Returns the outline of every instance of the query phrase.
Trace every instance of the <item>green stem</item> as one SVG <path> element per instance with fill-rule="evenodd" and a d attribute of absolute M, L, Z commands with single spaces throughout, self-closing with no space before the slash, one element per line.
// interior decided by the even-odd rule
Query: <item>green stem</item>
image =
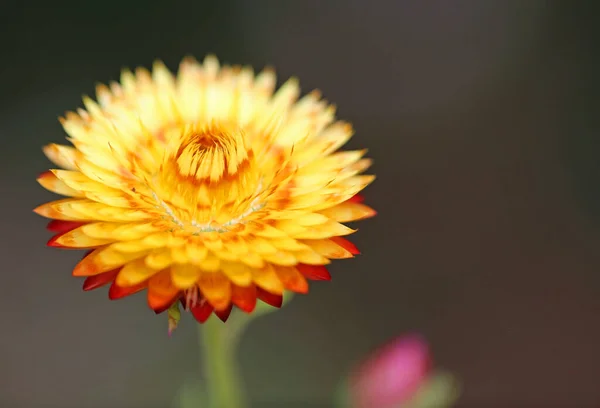
<path fill-rule="evenodd" d="M 227 325 L 218 320 L 216 316 L 212 316 L 204 324 L 198 325 L 200 341 L 202 363 L 206 380 L 209 403 L 208 408 L 242 408 L 246 407 L 242 393 L 241 379 L 239 375 L 235 352 L 235 342 L 227 332 Z"/>

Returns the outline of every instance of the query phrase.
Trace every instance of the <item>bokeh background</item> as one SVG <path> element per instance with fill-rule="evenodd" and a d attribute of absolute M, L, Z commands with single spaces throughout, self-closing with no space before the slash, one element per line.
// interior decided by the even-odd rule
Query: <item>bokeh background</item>
<path fill-rule="evenodd" d="M 360 224 L 355 238 L 364 255 L 332 265 L 333 282 L 313 284 L 310 296 L 298 296 L 288 307 L 253 324 L 243 342 L 239 355 L 254 407 L 327 407 L 338 381 L 357 360 L 384 342 L 405 331 L 420 331 L 431 341 L 437 364 L 456 372 L 464 383 L 461 408 L 514 407 L 600 407 L 600 340 L 600 182 L 598 122 L 599 29 L 596 2 L 527 0 L 385 1 L 340 0 L 183 2 L 106 0 L 102 2 L 3 3 L 0 30 L 0 115 L 1 169 L 2 282 L 0 286 L 0 406 L 42 408 L 168 407 L 182 382 L 199 375 L 195 326 L 188 317 L 171 339 L 166 336 L 166 319 L 148 312 L 143 296 L 108 303 L 105 289 L 85 294 L 70 273 L 80 253 L 46 249 L 45 221 L 30 210 L 53 197 L 35 183 L 36 175 L 50 166 L 39 147 L 65 139 L 56 117 L 80 105 L 81 94 L 93 94 L 94 83 L 117 79 L 122 66 L 149 65 L 158 57 L 174 70 L 182 56 L 215 53 L 225 62 L 276 66 L 281 80 L 297 74 L 305 92 L 319 87 L 327 99 L 337 104 L 340 117 L 353 122 L 358 132 L 348 147 L 369 147 L 378 179 L 365 193 L 380 216 Z"/>

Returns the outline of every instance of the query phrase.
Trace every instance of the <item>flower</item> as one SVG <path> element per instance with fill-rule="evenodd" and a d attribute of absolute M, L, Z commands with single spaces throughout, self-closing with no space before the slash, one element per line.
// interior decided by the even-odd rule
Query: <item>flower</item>
<path fill-rule="evenodd" d="M 351 125 L 335 119 L 335 110 L 315 90 L 300 99 L 297 79 L 290 79 L 275 92 L 275 72 L 267 68 L 255 76 L 251 68 L 221 65 L 214 56 L 207 56 L 202 64 L 189 57 L 183 60 L 175 76 L 160 62 L 155 63 L 151 72 L 142 68 L 122 73 L 120 82 L 97 86 L 97 102 L 84 96 L 84 109 L 66 113 L 60 120 L 73 146 L 53 144 L 44 147 L 45 155 L 60 168 L 43 173 L 38 180 L 43 187 L 68 198 L 43 204 L 33 211 L 52 220 L 47 228 L 57 234 L 48 242 L 48 246 L 90 250 L 74 269 L 72 275 L 85 278 L 84 291 L 110 284 L 109 299 L 118 299 L 146 289 L 149 307 L 159 314 L 179 301 L 202 323 L 214 312 L 224 322 L 234 305 L 250 314 L 258 300 L 279 308 L 284 290 L 307 293 L 307 280 L 330 280 L 326 266 L 333 259 L 351 258 L 359 251 L 344 237 L 355 231 L 341 223 L 372 217 L 376 212 L 361 202 L 360 191 L 373 181 L 374 176 L 360 174 L 372 164 L 363 150 L 337 152 L 353 133 Z"/>
<path fill-rule="evenodd" d="M 352 377 L 350 384 L 351 400 L 354 408 L 392 408 L 399 407 L 412 400 L 417 392 L 429 377 L 430 369 L 430 352 L 427 344 L 419 335 L 409 335 L 396 339 L 382 348 L 358 368 Z"/>

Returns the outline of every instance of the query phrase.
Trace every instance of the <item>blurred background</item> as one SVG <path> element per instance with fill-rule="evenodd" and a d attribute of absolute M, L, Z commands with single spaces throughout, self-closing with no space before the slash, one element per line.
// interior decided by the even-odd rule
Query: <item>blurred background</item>
<path fill-rule="evenodd" d="M 108 303 L 106 289 L 86 294 L 70 272 L 81 253 L 46 248 L 45 221 L 30 210 L 55 197 L 37 185 L 35 177 L 50 166 L 39 148 L 46 143 L 65 141 L 56 117 L 81 105 L 81 94 L 93 94 L 94 83 L 118 79 L 121 67 L 149 66 L 158 57 L 174 70 L 182 56 L 215 53 L 224 62 L 276 67 L 280 80 L 297 74 L 305 92 L 318 87 L 338 108 L 338 116 L 354 123 L 357 133 L 348 147 L 368 147 L 378 179 L 365 193 L 380 215 L 359 225 L 354 239 L 364 255 L 332 264 L 333 281 L 314 283 L 309 296 L 299 296 L 286 308 L 252 324 L 239 353 L 253 407 L 327 407 L 338 381 L 358 360 L 380 344 L 406 331 L 421 331 L 431 342 L 437 365 L 451 370 L 461 378 L 465 388 L 458 407 L 600 407 L 600 340 L 600 188 L 598 100 L 599 36 L 596 2 L 535 0 L 379 1 L 344 0 L 179 2 L 106 0 L 101 2 L 6 3 L 0 21 L 2 60 L 0 82 L 0 123 L 3 244 L 0 253 L 4 263 L 0 293 L 0 406 L 15 408 L 168 407 L 182 382 L 199 375 L 197 339 L 192 318 L 185 318 L 173 338 L 166 337 L 166 316 L 154 317 L 141 296 Z"/>

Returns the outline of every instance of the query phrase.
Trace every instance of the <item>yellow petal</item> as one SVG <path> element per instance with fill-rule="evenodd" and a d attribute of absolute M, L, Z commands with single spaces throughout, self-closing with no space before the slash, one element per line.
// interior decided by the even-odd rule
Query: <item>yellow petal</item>
<path fill-rule="evenodd" d="M 203 241 L 203 242 L 207 249 L 211 250 L 212 251 L 218 251 L 222 249 L 223 247 L 223 241 L 218 237 L 215 239 L 207 239 Z"/>
<path fill-rule="evenodd" d="M 145 262 L 148 267 L 153 269 L 160 270 L 164 269 L 170 266 L 174 261 L 171 255 L 171 251 L 167 249 L 159 249 L 161 250 L 156 250 L 152 252 L 145 257 Z"/>
<path fill-rule="evenodd" d="M 257 236 L 261 237 L 270 238 L 274 238 L 287 237 L 286 233 L 282 231 L 277 229 L 274 227 L 267 224 L 256 224 L 250 226 L 252 229 L 252 233 Z"/>
<path fill-rule="evenodd" d="M 126 287 L 129 286 L 133 286 L 142 283 L 158 272 L 159 270 L 149 267 L 143 258 L 141 258 L 128 263 L 122 268 L 117 276 L 116 281 L 117 285 Z"/>
<path fill-rule="evenodd" d="M 226 262 L 221 262 L 221 266 L 222 270 L 227 277 L 236 285 L 246 287 L 252 283 L 252 277 L 251 268 L 244 264 L 237 262 Z"/>
<path fill-rule="evenodd" d="M 284 238 L 271 239 L 271 243 L 279 250 L 284 251 L 299 251 L 308 249 L 307 245 L 293 238 L 288 237 Z"/>
<path fill-rule="evenodd" d="M 324 181 L 328 182 L 328 175 L 334 176 L 363 157 L 367 153 L 366 149 L 361 150 L 339 152 L 329 156 L 324 157 L 311 163 L 310 165 L 305 166 L 300 169 L 296 180 L 299 187 L 306 187 L 316 185 L 320 182 Z"/>
<path fill-rule="evenodd" d="M 140 239 L 155 231 L 156 229 L 152 224 L 148 223 L 133 223 L 129 224 L 102 222 L 96 222 L 87 224 L 81 227 L 83 232 L 87 235 L 94 238 L 103 239 L 124 240 L 133 240 Z"/>
<path fill-rule="evenodd" d="M 70 187 L 75 190 L 84 192 L 89 191 L 98 191 L 103 192 L 110 191 L 110 189 L 103 185 L 92 180 L 85 175 L 79 171 L 63 170 L 50 170 L 57 178 L 61 180 Z"/>
<path fill-rule="evenodd" d="M 171 267 L 171 278 L 174 285 L 180 289 L 187 289 L 193 286 L 198 280 L 202 271 L 198 267 L 191 264 L 173 264 Z"/>
<path fill-rule="evenodd" d="M 90 220 L 99 221 L 123 222 L 128 221 L 137 221 L 150 218 L 151 214 L 137 210 L 111 207 L 104 204 L 95 202 L 88 199 L 72 198 L 67 198 L 46 203 L 33 210 L 38 214 L 48 218 L 63 220 L 73 220 L 86 221 Z"/>
<path fill-rule="evenodd" d="M 213 252 L 216 257 L 223 261 L 239 261 L 240 257 L 241 256 L 237 254 L 226 250 L 221 250 L 223 251 L 215 251 Z"/>
<path fill-rule="evenodd" d="M 319 240 L 308 240 L 302 241 L 314 251 L 323 256 L 332 259 L 344 259 L 353 257 L 352 253 L 338 245 L 334 242 L 328 239 L 323 239 Z"/>
<path fill-rule="evenodd" d="M 252 278 L 255 284 L 265 290 L 271 293 L 279 295 L 283 293 L 284 288 L 282 283 L 277 275 L 273 266 L 269 264 L 266 264 L 265 267 L 261 268 L 252 269 Z"/>
<path fill-rule="evenodd" d="M 37 180 L 44 188 L 54 193 L 66 196 L 75 197 L 83 197 L 84 194 L 70 187 L 62 181 L 55 176 L 52 172 L 48 171 L 40 175 Z"/>
<path fill-rule="evenodd" d="M 143 257 L 149 252 L 143 251 L 127 253 L 119 252 L 110 245 L 104 248 L 97 249 L 93 252 L 81 260 L 76 266 L 73 271 L 73 276 L 90 276 L 115 269 L 126 264 L 127 263 Z"/>
<path fill-rule="evenodd" d="M 185 245 L 187 241 L 185 238 L 173 235 L 172 233 L 165 231 L 163 232 L 158 232 L 147 236 L 140 241 L 141 244 L 150 248 L 174 247 L 181 246 Z"/>
<path fill-rule="evenodd" d="M 78 248 L 82 249 L 87 248 L 93 248 L 105 245 L 114 242 L 114 239 L 101 239 L 93 238 L 85 234 L 82 229 L 84 227 L 80 227 L 60 235 L 50 241 L 48 245 L 52 246 L 70 248 Z"/>
<path fill-rule="evenodd" d="M 171 256 L 174 262 L 178 264 L 185 264 L 189 262 L 189 258 L 185 246 L 177 246 L 179 247 L 175 247 L 171 248 Z"/>
<path fill-rule="evenodd" d="M 272 254 L 263 254 L 262 256 L 264 260 L 272 263 L 278 265 L 290 266 L 295 265 L 299 262 L 298 261 L 295 256 L 291 253 L 282 251 L 277 252 Z"/>
<path fill-rule="evenodd" d="M 272 245 L 267 239 L 257 236 L 248 239 L 247 242 L 250 251 L 253 251 L 259 254 L 273 254 L 277 252 L 277 248 Z"/>
<path fill-rule="evenodd" d="M 321 225 L 311 227 L 300 233 L 293 235 L 294 238 L 301 239 L 317 239 L 328 238 L 334 236 L 343 236 L 351 234 L 356 231 L 339 223 L 331 220 L 326 223 Z"/>
<path fill-rule="evenodd" d="M 298 152 L 294 154 L 294 160 L 299 163 L 304 164 L 310 163 L 335 151 L 347 142 L 352 136 L 354 132 L 351 125 L 342 121 L 338 121 L 329 126 L 320 133 L 318 137 L 311 140 L 311 144 Z"/>
<path fill-rule="evenodd" d="M 219 271 L 220 267 L 220 259 L 212 253 L 210 251 L 204 259 L 194 261 L 194 263 L 204 271 L 213 272 Z"/>
<path fill-rule="evenodd" d="M 292 237 L 296 237 L 300 235 L 311 228 L 306 226 L 301 225 L 294 219 L 292 220 L 280 220 L 276 221 L 275 226 L 278 230 L 285 232 L 288 236 Z"/>
<path fill-rule="evenodd" d="M 240 261 L 249 266 L 255 268 L 259 268 L 263 267 L 265 263 L 264 262 L 263 258 L 257 254 L 253 252 L 248 252 L 248 253 L 241 256 L 240 257 Z"/>
<path fill-rule="evenodd" d="M 292 254 L 295 259 L 296 259 L 296 263 L 301 263 L 311 265 L 325 265 L 330 263 L 329 259 L 316 252 L 312 250 L 307 250 L 305 251 L 299 251 Z"/>
<path fill-rule="evenodd" d="M 138 221 L 148 219 L 152 217 L 151 214 L 141 211 L 133 209 L 112 207 L 102 203 L 81 199 L 83 200 L 72 201 L 67 204 L 62 206 L 65 211 L 69 206 L 69 211 L 72 211 L 76 213 L 83 214 L 84 220 L 110 221 L 115 222 Z"/>
<path fill-rule="evenodd" d="M 54 201 L 43 204 L 34 209 L 34 212 L 41 216 L 53 219 L 69 221 L 82 221 L 94 219 L 81 212 L 77 211 L 73 208 L 73 204 L 84 200 L 81 199 L 72 198 L 63 199 Z"/>
<path fill-rule="evenodd" d="M 234 253 L 237 255 L 243 255 L 249 252 L 248 246 L 245 240 L 240 237 L 234 237 L 224 242 L 225 249 Z"/>
<path fill-rule="evenodd" d="M 372 217 L 376 215 L 376 211 L 365 205 L 360 203 L 344 202 L 332 207 L 320 211 L 320 213 L 329 218 L 338 222 L 348 222 L 360 220 Z"/>
<path fill-rule="evenodd" d="M 204 245 L 192 243 L 185 246 L 186 251 L 189 261 L 195 264 L 205 259 L 208 254 L 208 249 Z"/>
<path fill-rule="evenodd" d="M 43 147 L 44 154 L 54 163 L 64 169 L 71 170 L 77 170 L 76 162 L 77 150 L 73 147 L 55 144 L 49 144 Z"/>

